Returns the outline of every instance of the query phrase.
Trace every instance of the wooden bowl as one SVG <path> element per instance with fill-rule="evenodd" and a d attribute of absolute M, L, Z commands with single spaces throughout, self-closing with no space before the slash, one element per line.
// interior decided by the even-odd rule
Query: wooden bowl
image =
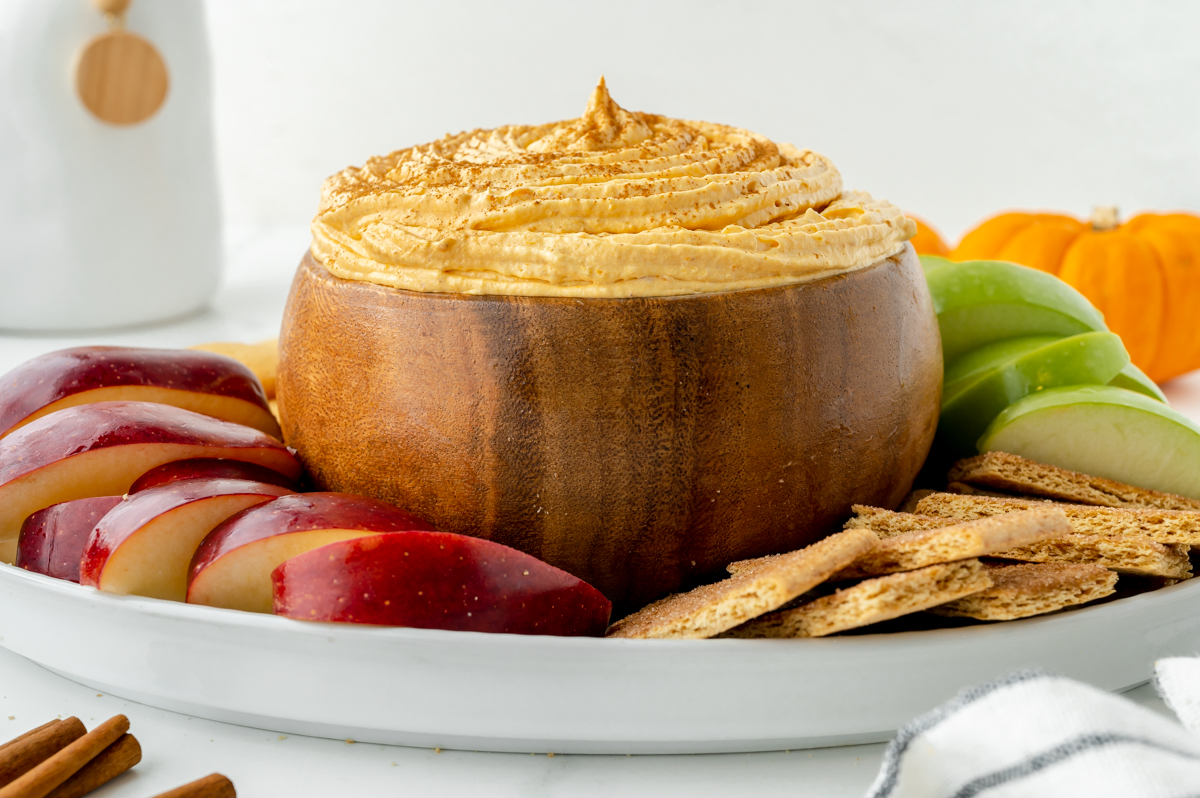
<path fill-rule="evenodd" d="M 855 502 L 892 508 L 904 498 L 930 449 L 938 417 L 943 366 L 938 327 L 920 263 L 908 245 L 899 255 L 848 274 L 787 287 L 669 298 L 577 299 L 418 293 L 336 278 L 307 254 L 296 273 L 283 322 L 277 389 L 284 433 L 322 489 L 359 493 L 397 504 L 445 530 L 494 540 L 531 554 L 593 583 L 614 602 L 614 617 L 722 571 L 731 561 L 795 549 L 837 530 Z"/>

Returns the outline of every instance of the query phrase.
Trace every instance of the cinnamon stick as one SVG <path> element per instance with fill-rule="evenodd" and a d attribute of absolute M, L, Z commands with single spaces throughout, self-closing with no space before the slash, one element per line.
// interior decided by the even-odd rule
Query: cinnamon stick
<path fill-rule="evenodd" d="M 153 798 L 236 798 L 236 791 L 231 781 L 221 774 L 213 773 L 206 777 L 158 795 Z"/>
<path fill-rule="evenodd" d="M 86 730 L 78 718 L 72 717 L 65 720 L 55 720 L 41 726 L 7 743 L 0 751 L 0 788 L 8 785 L 85 735 Z"/>
<path fill-rule="evenodd" d="M 119 715 L 110 719 L 57 752 L 0 789 L 0 798 L 44 798 L 78 771 L 105 749 L 128 731 L 129 723 L 125 716 Z"/>
<path fill-rule="evenodd" d="M 14 745 L 34 735 L 58 724 L 62 722 L 60 719 L 54 719 L 42 725 L 4 743 L 0 745 L 0 756 L 2 756 L 4 751 Z"/>
<path fill-rule="evenodd" d="M 86 765 L 58 787 L 48 794 L 46 798 L 80 798 L 122 774 L 140 762 L 142 754 L 140 745 L 135 737 L 127 733 L 106 748 Z"/>

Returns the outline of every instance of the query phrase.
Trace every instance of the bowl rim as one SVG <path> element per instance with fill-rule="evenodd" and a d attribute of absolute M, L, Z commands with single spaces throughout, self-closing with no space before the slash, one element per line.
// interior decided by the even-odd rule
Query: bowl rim
<path fill-rule="evenodd" d="M 830 273 L 804 281 L 783 285 L 755 288 L 747 288 L 682 295 L 622 297 L 570 297 L 500 294 L 470 294 L 455 292 L 415 291 L 363 280 L 353 280 L 337 276 L 313 253 L 311 247 L 305 251 L 297 271 L 307 268 L 329 282 L 394 293 L 409 298 L 423 297 L 439 301 L 493 302 L 518 304 L 577 305 L 596 307 L 612 306 L 620 303 L 637 304 L 677 303 L 735 295 L 764 295 L 817 287 L 828 287 L 832 282 L 843 280 L 885 267 L 890 263 L 900 264 L 909 259 L 919 268 L 920 263 L 911 242 L 906 241 L 901 249 L 890 255 L 866 265 Z"/>

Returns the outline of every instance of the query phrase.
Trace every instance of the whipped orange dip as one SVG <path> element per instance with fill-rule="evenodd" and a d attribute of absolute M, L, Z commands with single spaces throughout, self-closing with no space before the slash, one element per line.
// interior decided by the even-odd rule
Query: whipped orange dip
<path fill-rule="evenodd" d="M 601 79 L 581 119 L 534 126 L 513 126 L 467 132 L 369 160 L 363 167 L 346 169 L 325 182 L 320 210 L 312 225 L 314 256 L 338 277 L 421 292 L 603 298 L 688 295 L 794 284 L 867 266 L 898 252 L 915 232 L 915 224 L 893 205 L 860 192 L 843 192 L 840 174 L 826 157 L 739 128 L 627 111 L 614 103 Z"/>

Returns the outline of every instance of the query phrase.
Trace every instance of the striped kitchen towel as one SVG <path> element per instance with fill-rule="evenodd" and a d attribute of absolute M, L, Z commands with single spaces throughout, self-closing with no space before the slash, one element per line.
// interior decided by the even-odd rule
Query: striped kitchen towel
<path fill-rule="evenodd" d="M 1069 679 L 1039 671 L 1022 671 L 997 681 L 965 690 L 952 700 L 902 728 L 885 753 L 884 762 L 867 798 L 1024 798 L 1034 796 L 1105 798 L 1200 798 L 1200 737 L 1172 720 L 1128 700 Z M 1185 695 L 1192 695 L 1190 728 L 1200 726 L 1200 659 L 1186 659 L 1187 671 L 1170 659 L 1159 662 L 1159 685 L 1169 706 L 1181 707 Z"/>

